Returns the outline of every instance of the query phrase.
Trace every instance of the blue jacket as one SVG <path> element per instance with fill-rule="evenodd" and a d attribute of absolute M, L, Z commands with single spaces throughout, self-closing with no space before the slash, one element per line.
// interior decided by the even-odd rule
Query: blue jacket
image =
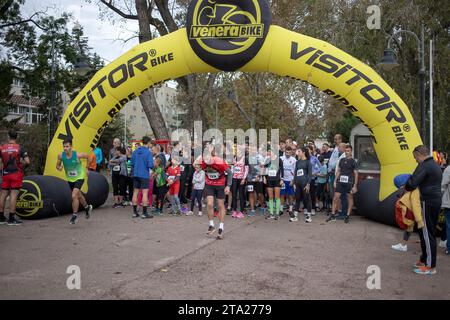
<path fill-rule="evenodd" d="M 133 177 L 136 177 L 144 179 L 149 179 L 150 175 L 149 170 L 153 168 L 154 164 L 153 163 L 153 156 L 151 151 L 147 147 L 141 146 L 133 152 L 131 160 L 131 164 L 133 175 Z"/>
<path fill-rule="evenodd" d="M 93 152 L 94 152 L 94 153 L 96 157 L 96 162 L 97 164 L 101 164 L 103 160 L 103 156 L 102 151 L 99 147 L 96 147 Z"/>

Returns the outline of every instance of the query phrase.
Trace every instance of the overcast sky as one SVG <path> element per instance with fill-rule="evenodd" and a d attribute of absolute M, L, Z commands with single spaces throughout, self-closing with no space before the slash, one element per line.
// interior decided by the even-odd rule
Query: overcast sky
<path fill-rule="evenodd" d="M 37 11 L 43 11 L 48 8 L 47 14 L 57 16 L 64 12 L 70 12 L 83 28 L 85 34 L 89 40 L 89 46 L 108 63 L 114 60 L 134 46 L 138 44 L 138 39 L 134 38 L 125 43 L 116 39 L 127 39 L 133 36 L 138 30 L 138 22 L 134 20 L 125 21 L 117 15 L 111 15 L 117 20 L 113 23 L 107 19 L 100 20 L 100 10 L 96 0 L 92 0 L 90 4 L 84 0 L 26 0 L 23 9 L 23 18 L 27 17 Z M 74 25 L 71 23 L 69 29 Z"/>

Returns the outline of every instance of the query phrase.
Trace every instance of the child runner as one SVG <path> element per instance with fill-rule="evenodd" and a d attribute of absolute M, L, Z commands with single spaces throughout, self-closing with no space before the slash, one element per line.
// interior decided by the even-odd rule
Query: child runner
<path fill-rule="evenodd" d="M 153 211 L 155 215 L 161 215 L 163 211 L 163 207 L 165 195 L 167 192 L 167 188 L 165 171 L 163 167 L 163 160 L 159 157 L 155 157 L 155 166 L 152 172 L 152 177 L 154 181 L 154 187 L 157 187 L 156 207 L 154 211 Z"/>
<path fill-rule="evenodd" d="M 195 204 L 195 201 L 197 201 L 198 207 L 198 216 L 202 216 L 202 203 L 203 191 L 205 187 L 205 173 L 202 169 L 200 165 L 195 165 L 195 171 L 192 178 L 193 188 L 191 195 L 191 199 L 190 210 L 188 214 L 186 215 L 192 215 Z"/>
<path fill-rule="evenodd" d="M 181 215 L 180 206 L 179 194 L 180 188 L 180 182 L 181 170 L 179 165 L 179 161 L 176 157 L 172 157 L 171 161 L 172 165 L 167 169 L 167 183 L 169 187 L 169 194 L 171 205 L 171 210 L 174 215 Z"/>

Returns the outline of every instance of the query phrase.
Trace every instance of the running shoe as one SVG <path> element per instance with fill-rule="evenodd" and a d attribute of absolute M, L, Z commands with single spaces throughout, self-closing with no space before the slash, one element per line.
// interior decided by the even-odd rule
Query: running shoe
<path fill-rule="evenodd" d="M 3 225 L 7 223 L 7 220 L 5 216 L 0 216 L 0 225 Z"/>
<path fill-rule="evenodd" d="M 91 215 L 93 208 L 93 206 L 92 205 L 88 205 L 85 209 L 85 215 L 86 219 L 89 219 Z"/>
<path fill-rule="evenodd" d="M 216 231 L 215 227 L 210 225 L 208 228 L 208 230 L 206 234 L 206 235 L 210 235 L 214 234 L 215 230 Z"/>
<path fill-rule="evenodd" d="M 436 274 L 436 270 L 425 266 L 426 267 L 421 267 L 414 269 L 414 272 L 417 274 L 428 275 L 432 275 Z"/>
<path fill-rule="evenodd" d="M 413 266 L 413 268 L 418 269 L 416 268 L 426 267 L 426 264 L 422 262 L 420 260 L 416 262 Z"/>
<path fill-rule="evenodd" d="M 132 216 L 134 218 L 138 218 L 140 216 L 139 213 L 135 212 L 134 212 Z"/>
<path fill-rule="evenodd" d="M 142 214 L 141 217 L 143 219 L 149 219 L 153 218 L 153 215 L 146 213 L 148 214 Z"/>
<path fill-rule="evenodd" d="M 276 221 L 280 219 L 280 216 L 279 215 L 275 215 L 274 218 L 275 222 Z"/>
<path fill-rule="evenodd" d="M 330 214 L 330 215 L 326 220 L 326 222 L 335 222 L 336 220 L 336 216 L 334 214 Z"/>
<path fill-rule="evenodd" d="M 450 254 L 449 251 L 450 250 L 445 250 L 445 254 L 448 255 Z"/>
<path fill-rule="evenodd" d="M 202 212 L 200 210 L 198 213 L 198 216 L 203 216 Z"/>
<path fill-rule="evenodd" d="M 240 219 L 245 218 L 244 214 L 241 212 L 237 212 L 236 218 Z"/>
<path fill-rule="evenodd" d="M 256 215 L 255 210 L 250 210 L 249 214 L 248 212 L 248 217 L 254 217 Z"/>
<path fill-rule="evenodd" d="M 22 221 L 18 219 L 14 216 L 8 219 L 7 224 L 9 226 L 17 226 L 22 224 Z"/>
<path fill-rule="evenodd" d="M 218 240 L 222 240 L 223 238 L 223 229 L 219 228 L 217 238 Z"/>
<path fill-rule="evenodd" d="M 266 216 L 265 219 L 270 220 L 274 220 L 275 218 L 273 214 L 270 214 Z"/>
<path fill-rule="evenodd" d="M 193 215 L 193 211 L 188 211 L 186 214 L 186 216 L 192 216 Z"/>
<path fill-rule="evenodd" d="M 349 223 L 350 219 L 350 216 L 348 215 L 346 215 L 344 219 L 345 224 L 346 223 Z"/>
<path fill-rule="evenodd" d="M 315 216 L 316 214 L 316 210 L 314 209 L 312 209 L 311 214 L 311 216 Z"/>
<path fill-rule="evenodd" d="M 112 207 L 114 209 L 118 208 L 121 206 L 119 204 L 115 203 L 114 203 Z"/>
<path fill-rule="evenodd" d="M 189 212 L 189 209 L 185 207 L 182 207 L 181 209 L 181 213 L 186 214 Z"/>
<path fill-rule="evenodd" d="M 69 222 L 70 224 L 74 225 L 76 222 L 78 218 L 77 215 L 73 214 Z"/>
<path fill-rule="evenodd" d="M 266 209 L 264 207 L 260 207 L 259 210 L 259 214 L 261 215 L 265 215 L 265 213 Z"/>
<path fill-rule="evenodd" d="M 294 216 L 294 217 L 289 218 L 289 221 L 292 222 L 297 222 L 298 220 L 298 218 Z"/>
<path fill-rule="evenodd" d="M 306 219 L 305 220 L 306 223 L 311 223 L 312 221 L 312 219 L 310 215 L 307 215 Z"/>
<path fill-rule="evenodd" d="M 237 211 L 233 211 L 231 215 L 233 217 L 231 218 L 236 218 L 238 213 Z M 227 213 L 228 215 L 228 212 Z"/>
<path fill-rule="evenodd" d="M 403 252 L 407 252 L 407 245 L 402 245 L 401 243 L 397 243 L 399 244 L 393 245 L 391 247 L 392 249 L 398 251 Z"/>

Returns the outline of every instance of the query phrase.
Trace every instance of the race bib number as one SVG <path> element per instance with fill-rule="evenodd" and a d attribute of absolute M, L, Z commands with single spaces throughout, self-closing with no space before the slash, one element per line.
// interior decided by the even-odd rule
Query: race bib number
<path fill-rule="evenodd" d="M 303 169 L 299 169 L 298 171 L 297 169 L 297 176 L 299 177 L 304 176 L 304 170 Z"/>
<path fill-rule="evenodd" d="M 117 172 L 120 171 L 120 165 L 116 165 L 113 167 L 113 171 Z"/>
<path fill-rule="evenodd" d="M 234 167 L 234 173 L 236 174 L 240 174 L 241 173 L 241 169 L 243 168 L 239 167 Z"/>
<path fill-rule="evenodd" d="M 280 188 L 281 190 L 285 190 L 286 188 L 286 187 L 285 183 L 283 183 Z"/>
<path fill-rule="evenodd" d="M 175 178 L 175 176 L 170 176 L 167 178 L 171 181 L 173 181 Z"/>
<path fill-rule="evenodd" d="M 277 173 L 277 171 L 275 170 L 268 170 L 268 176 L 271 177 L 276 177 Z"/>
<path fill-rule="evenodd" d="M 180 165 L 180 172 L 184 172 L 185 168 L 183 165 Z"/>
<path fill-rule="evenodd" d="M 207 173 L 208 178 L 211 180 L 215 180 L 219 179 L 219 173 L 215 172 L 213 173 Z"/>
<path fill-rule="evenodd" d="M 339 182 L 340 181 L 342 183 L 348 183 L 349 181 L 349 177 L 347 176 L 341 175 L 340 178 Z"/>
<path fill-rule="evenodd" d="M 254 186 L 252 185 L 248 185 L 247 188 L 248 193 L 249 192 L 253 192 L 254 190 Z"/>
<path fill-rule="evenodd" d="M 78 172 L 76 171 L 69 171 L 68 174 L 69 177 L 74 177 L 78 176 Z"/>

